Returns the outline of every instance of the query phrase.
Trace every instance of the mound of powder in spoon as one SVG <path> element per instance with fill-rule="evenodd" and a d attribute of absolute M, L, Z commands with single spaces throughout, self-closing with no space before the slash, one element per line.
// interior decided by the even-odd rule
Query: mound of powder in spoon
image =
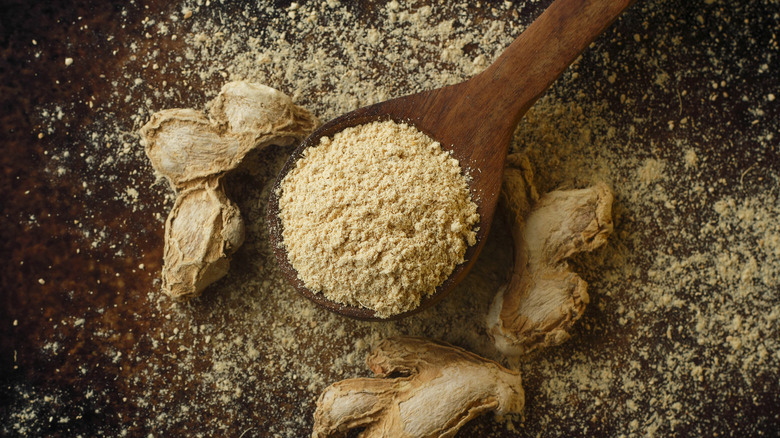
<path fill-rule="evenodd" d="M 319 144 L 308 148 L 281 182 L 279 205 L 283 241 L 290 262 L 307 288 L 339 303 L 373 309 L 377 317 L 384 318 L 415 309 L 423 298 L 433 293 L 463 260 L 467 247 L 475 244 L 475 225 L 479 220 L 476 203 L 472 202 L 466 179 L 458 162 L 435 141 L 412 126 L 391 121 L 383 121 L 350 127 L 330 137 L 322 137 Z"/>

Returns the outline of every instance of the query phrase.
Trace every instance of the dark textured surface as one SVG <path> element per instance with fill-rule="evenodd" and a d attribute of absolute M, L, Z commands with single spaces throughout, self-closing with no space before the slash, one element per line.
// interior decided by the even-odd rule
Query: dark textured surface
<path fill-rule="evenodd" d="M 166 299 L 151 303 L 148 291 L 157 290 L 162 254 L 162 224 L 150 212 L 166 212 L 169 206 L 159 190 L 144 191 L 147 210 L 138 211 L 115 194 L 130 181 L 141 188 L 152 185 L 155 177 L 135 143 L 129 159 L 116 162 L 107 175 L 95 175 L 85 160 L 104 161 L 111 155 L 110 148 L 86 150 L 86 126 L 114 123 L 89 108 L 110 106 L 117 117 L 131 117 L 143 96 L 123 82 L 125 61 L 133 55 L 123 40 L 142 34 L 145 15 L 178 12 L 162 1 L 143 6 L 92 2 L 33 2 L 4 0 L 0 6 L 0 121 L 2 130 L 0 260 L 5 264 L 0 274 L 0 397 L 0 430 L 9 435 L 51 436 L 117 436 L 122 430 L 132 436 L 216 434 L 235 436 L 252 427 L 251 436 L 271 436 L 263 432 L 297 412 L 296 403 L 302 389 L 278 390 L 267 397 L 264 389 L 248 390 L 232 406 L 152 424 L 145 419 L 160 416 L 154 406 L 172 407 L 193 396 L 185 384 L 171 384 L 179 379 L 175 349 L 163 357 L 150 354 L 137 356 L 130 361 L 105 359 L 127 351 L 153 352 L 140 334 L 173 329 L 160 314 L 170 305 Z M 750 112 L 751 102 L 773 92 L 780 98 L 778 36 L 780 7 L 774 2 L 754 2 L 733 11 L 726 4 L 717 18 L 694 2 L 660 2 L 655 15 L 645 17 L 641 1 L 597 43 L 598 51 L 586 52 L 577 68 L 580 76 L 600 77 L 598 54 L 608 53 L 623 66 L 622 77 L 605 92 L 604 77 L 581 90 L 595 99 L 607 93 L 614 105 L 614 115 L 638 126 L 642 135 L 653 139 L 656 157 L 670 157 L 675 140 L 665 115 L 678 106 L 676 93 L 654 93 L 631 113 L 615 101 L 620 94 L 652 85 L 657 72 L 631 54 L 648 51 L 690 96 L 681 110 L 707 129 L 706 147 L 701 150 L 718 174 L 711 179 L 738 180 L 748 172 L 759 181 L 747 194 L 752 194 L 779 174 L 778 138 L 761 143 Z M 770 370 L 750 393 L 724 396 L 712 392 L 690 402 L 718 415 L 675 430 L 677 436 L 711 435 L 773 435 L 778 432 L 778 370 Z M 200 78 L 171 70 L 164 73 L 145 71 L 145 80 L 155 84 L 187 80 L 191 86 L 173 102 L 152 96 L 154 107 L 202 105 L 205 98 L 198 90 Z M 593 419 L 560 419 L 574 435 L 616 436 L 627 429 L 627 425 L 593 421 L 585 432 L 579 427 Z M 649 21 L 649 28 L 679 36 L 680 44 L 674 47 L 653 46 L 657 39 L 632 40 L 631 35 Z M 765 106 L 762 121 L 773 121 L 776 134 L 780 108 L 776 102 Z M 169 387 L 139 404 L 139 388 Z M 35 417 L 21 430 L 10 413 L 28 412 Z M 108 230 L 106 239 L 85 239 L 80 223 L 90 230 Z M 461 432 L 469 437 L 492 419 L 485 417 Z M 536 391 L 531 386 L 526 416 L 534 419 Z M 583 329 L 579 335 L 596 345 L 608 342 Z M 371 1 L 356 8 L 358 19 L 370 16 Z M 51 160 L 53 149 L 70 151 L 68 160 Z M 195 323 L 213 322 L 213 315 L 204 312 L 194 315 Z M 38 115 L 43 109 L 64 115 L 42 121 Z M 163 53 L 174 53 L 181 42 L 167 41 Z M 185 334 L 179 343 L 195 345 L 197 335 Z M 231 325 L 232 313 L 218 314 L 220 324 Z M 157 375 L 142 371 L 147 362 L 157 363 Z M 712 88 L 725 76 L 733 78 L 726 87 Z M 73 325 L 73 318 L 84 318 L 89 329 Z M 155 39 L 147 39 L 142 51 L 155 49 Z M 731 190 L 727 185 L 712 184 L 716 193 Z M 60 354 L 49 354 L 45 348 L 55 342 Z M 203 367 L 210 359 L 210 350 L 202 349 Z M 591 305 L 590 318 L 598 318 L 599 306 Z M 697 212 L 691 212 L 684 220 L 698 223 Z M 253 269 L 239 261 L 234 269 Z M 110 334 L 102 338 L 87 335 L 95 332 Z M 59 166 L 68 167 L 63 176 L 56 173 Z M 40 402 L 49 393 L 55 402 Z M 65 57 L 76 59 L 66 68 Z M 274 416 L 264 414 L 273 404 Z M 129 133 L 126 142 L 138 141 Z"/>

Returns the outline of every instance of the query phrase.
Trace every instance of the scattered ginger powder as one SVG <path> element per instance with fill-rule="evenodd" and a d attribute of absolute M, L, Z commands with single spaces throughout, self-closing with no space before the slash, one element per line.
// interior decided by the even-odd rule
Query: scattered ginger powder
<path fill-rule="evenodd" d="M 343 130 L 331 138 L 323 137 L 319 145 L 307 149 L 281 183 L 280 213 L 283 229 L 282 236 L 290 262 L 307 288 L 337 302 L 372 309 L 378 317 L 384 318 L 414 309 L 444 281 L 463 259 L 467 246 L 475 244 L 475 229 L 479 216 L 458 162 L 435 141 L 414 127 L 389 121 L 364 124 Z"/>

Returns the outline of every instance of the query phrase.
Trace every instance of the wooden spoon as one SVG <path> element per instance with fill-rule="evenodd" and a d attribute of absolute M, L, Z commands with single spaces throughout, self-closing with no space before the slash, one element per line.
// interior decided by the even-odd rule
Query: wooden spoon
<path fill-rule="evenodd" d="M 469 247 L 464 260 L 441 285 L 414 310 L 390 318 L 401 318 L 429 307 L 440 300 L 464 278 L 482 249 L 492 222 L 502 182 L 502 175 L 509 144 L 519 120 L 548 87 L 579 55 L 634 0 L 556 0 L 485 71 L 462 83 L 394 99 L 358 109 L 328 122 L 312 133 L 293 153 L 280 172 L 272 189 L 267 210 L 267 219 L 272 245 L 283 273 L 301 294 L 329 310 L 358 319 L 378 319 L 370 309 L 339 304 L 307 289 L 290 263 L 283 243 L 278 194 L 281 181 L 295 165 L 305 149 L 318 144 L 321 137 L 333 135 L 349 127 L 389 119 L 410 124 L 439 142 L 445 150 L 449 150 L 471 177 L 469 184 L 473 200 L 477 204 L 480 219 L 476 245 Z"/>

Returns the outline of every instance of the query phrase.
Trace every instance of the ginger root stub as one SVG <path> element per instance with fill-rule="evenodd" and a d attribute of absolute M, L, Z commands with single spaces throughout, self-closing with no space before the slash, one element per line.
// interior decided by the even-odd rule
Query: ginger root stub
<path fill-rule="evenodd" d="M 514 265 L 509 282 L 498 291 L 487 316 L 488 333 L 499 350 L 506 355 L 513 356 L 529 353 L 536 349 L 560 344 L 569 338 L 569 331 L 583 313 L 588 302 L 587 283 L 572 270 L 566 259 L 579 252 L 590 251 L 605 244 L 613 228 L 611 213 L 613 197 L 611 190 L 603 183 L 579 190 L 557 190 L 539 197 L 533 183 L 533 174 L 527 157 L 523 154 L 509 155 L 502 190 L 502 203 L 509 212 L 514 244 Z"/>
<path fill-rule="evenodd" d="M 452 437 L 466 423 L 482 413 L 493 411 L 501 415 L 521 412 L 525 401 L 521 375 L 494 362 L 452 345 L 423 338 L 400 337 L 383 340 L 365 360 L 376 377 L 350 379 L 338 382 L 325 389 L 318 399 L 314 417 L 313 438 L 342 437 L 349 429 L 364 428 L 360 436 L 366 438 Z"/>
<path fill-rule="evenodd" d="M 153 114 L 150 120 L 140 131 L 147 155 L 155 170 L 167 179 L 177 194 L 177 198 L 166 222 L 163 276 L 163 291 L 175 299 L 188 299 L 199 295 L 208 285 L 227 274 L 231 256 L 243 242 L 244 228 L 238 207 L 226 197 L 223 185 L 223 175 L 237 167 L 249 152 L 271 145 L 289 145 L 306 137 L 318 124 L 318 120 L 306 110 L 295 105 L 289 97 L 279 91 L 264 85 L 240 81 L 225 84 L 217 97 L 206 105 L 206 112 L 190 109 L 167 109 Z"/>

